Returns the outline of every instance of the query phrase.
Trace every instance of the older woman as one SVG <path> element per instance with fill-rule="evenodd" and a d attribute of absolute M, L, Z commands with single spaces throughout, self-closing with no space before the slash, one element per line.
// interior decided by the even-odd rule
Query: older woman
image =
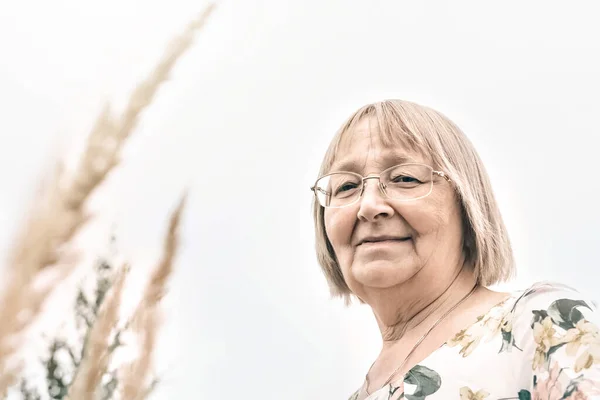
<path fill-rule="evenodd" d="M 511 245 L 483 165 L 472 145 L 455 124 L 438 112 L 410 102 L 391 100 L 363 106 L 345 122 L 334 138 L 324 158 L 320 175 L 312 189 L 315 195 L 314 212 L 318 259 L 334 295 L 350 300 L 354 297 L 371 307 L 382 336 L 382 351 L 367 371 L 363 385 L 351 396 L 351 400 L 434 399 L 496 400 L 505 399 L 584 399 L 600 394 L 600 335 L 598 331 L 599 316 L 593 303 L 571 288 L 551 283 L 538 283 L 525 290 L 507 294 L 493 291 L 487 287 L 512 277 L 514 268 Z"/>

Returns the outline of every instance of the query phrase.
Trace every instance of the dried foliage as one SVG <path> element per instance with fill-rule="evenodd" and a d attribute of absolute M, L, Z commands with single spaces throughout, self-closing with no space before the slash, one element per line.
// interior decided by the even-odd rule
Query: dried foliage
<path fill-rule="evenodd" d="M 0 296 L 0 398 L 4 397 L 8 389 L 16 384 L 23 368 L 19 353 L 27 333 L 54 288 L 73 272 L 79 259 L 72 241 L 90 218 L 86 208 L 88 201 L 119 163 L 122 149 L 133 132 L 143 111 L 150 105 L 160 87 L 167 79 L 176 62 L 192 44 L 195 32 L 201 28 L 215 7 L 211 5 L 167 47 L 165 53 L 148 78 L 135 88 L 123 112 L 119 115 L 114 115 L 107 104 L 94 124 L 79 163 L 73 173 L 66 173 L 59 161 L 45 181 L 41 191 L 34 201 L 10 248 L 7 262 L 8 284 Z M 71 390 L 71 400 L 112 398 L 118 379 L 115 371 L 107 371 L 112 350 L 118 345 L 119 336 L 109 339 L 116 320 L 126 273 L 124 268 L 119 272 L 113 289 L 100 288 L 95 302 L 82 317 L 87 327 L 85 345 L 80 355 L 59 339 L 52 342 L 46 365 L 51 398 L 62 399 Z M 147 288 L 143 299 L 132 320 L 133 329 L 140 336 L 143 350 L 141 358 L 135 361 L 121 372 L 124 380 L 123 391 L 126 399 L 142 399 L 150 386 L 143 386 L 139 383 L 148 380 L 152 355 L 159 323 L 157 306 L 165 291 L 165 283 L 172 271 L 177 239 L 177 230 L 184 203 L 183 199 L 172 217 L 169 231 L 165 240 L 165 253 Z M 76 372 L 72 386 L 61 370 L 57 355 L 61 351 L 68 351 Z M 107 372 L 114 378 L 113 390 L 108 396 L 101 382 Z M 25 398 L 40 399 L 39 395 L 27 388 L 26 382 L 22 380 L 21 391 Z M 133 380 L 139 378 L 137 390 L 129 389 Z M 78 304 L 87 306 L 85 297 L 78 296 Z"/>
<path fill-rule="evenodd" d="M 166 284 L 173 270 L 175 256 L 178 243 L 178 230 L 185 201 L 185 195 L 172 215 L 165 240 L 162 258 L 151 277 L 141 300 L 132 317 L 132 329 L 139 339 L 140 343 L 140 353 L 136 359 L 123 367 L 120 374 L 121 399 L 144 400 L 154 387 L 155 382 L 148 383 L 151 373 L 152 359 L 156 342 L 159 325 L 160 315 L 158 305 L 166 291 Z"/>
<path fill-rule="evenodd" d="M 119 321 L 119 314 L 122 296 L 125 280 L 129 267 L 126 265 L 119 270 L 115 281 L 106 300 L 103 302 L 94 324 L 90 327 L 81 360 L 78 366 L 75 377 L 69 389 L 69 399 L 81 399 L 81 400 L 98 398 L 97 394 L 101 388 L 101 381 L 108 368 L 111 354 L 112 354 L 110 340 L 111 334 Z"/>

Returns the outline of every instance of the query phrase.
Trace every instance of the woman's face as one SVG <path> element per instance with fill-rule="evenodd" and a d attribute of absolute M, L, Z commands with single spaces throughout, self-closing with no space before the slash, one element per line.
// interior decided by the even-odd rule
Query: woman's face
<path fill-rule="evenodd" d="M 346 282 L 352 292 L 362 298 L 367 288 L 387 288 L 399 285 L 419 276 L 424 279 L 451 279 L 462 260 L 462 226 L 460 209 L 452 185 L 442 178 L 434 175 L 433 189 L 430 195 L 421 199 L 405 202 L 385 198 L 378 187 L 376 179 L 366 180 L 363 195 L 355 204 L 341 208 L 326 208 L 325 213 L 325 226 L 327 235 L 332 245 Z M 377 174 L 387 168 L 406 161 L 432 165 L 429 159 L 418 153 L 402 147 L 383 147 L 376 132 L 370 132 L 369 120 L 363 119 L 353 131 L 347 133 L 339 148 L 332 171 L 339 170 L 339 165 L 351 163 L 357 167 L 348 168 L 362 175 Z M 395 239 L 372 243 L 360 243 L 366 238 L 377 238 L 384 236 Z"/>

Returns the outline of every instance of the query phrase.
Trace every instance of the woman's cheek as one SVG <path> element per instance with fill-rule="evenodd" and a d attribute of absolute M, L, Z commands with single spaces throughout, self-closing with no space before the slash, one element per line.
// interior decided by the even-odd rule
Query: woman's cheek
<path fill-rule="evenodd" d="M 344 209 L 340 210 L 332 209 L 330 213 L 325 215 L 325 229 L 342 272 L 347 282 L 348 278 L 348 270 L 353 258 L 353 251 L 351 242 L 354 223 L 351 217 L 353 217 Z"/>
<path fill-rule="evenodd" d="M 325 215 L 325 227 L 327 235 L 333 247 L 337 257 L 341 262 L 340 258 L 346 258 L 348 249 L 351 247 L 351 240 L 354 223 L 352 216 L 346 209 L 331 209 Z"/>
<path fill-rule="evenodd" d="M 397 207 L 397 211 L 404 220 L 413 231 L 417 237 L 437 232 L 443 224 L 444 217 L 440 213 L 439 208 L 430 206 L 432 204 L 423 204 L 422 207 L 412 207 L 412 205 L 407 207 Z"/>

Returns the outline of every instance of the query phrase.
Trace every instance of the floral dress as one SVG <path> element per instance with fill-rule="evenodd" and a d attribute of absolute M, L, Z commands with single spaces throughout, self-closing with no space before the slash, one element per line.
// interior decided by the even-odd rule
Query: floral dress
<path fill-rule="evenodd" d="M 365 400 L 439 400 L 443 399 L 478 400 L 516 400 L 600 399 L 600 316 L 595 303 L 571 288 L 557 283 L 540 282 L 523 291 L 512 293 L 510 297 L 480 316 L 474 324 L 459 332 L 400 379 L 371 394 Z M 351 396 L 349 400 L 361 399 L 362 388 Z"/>

